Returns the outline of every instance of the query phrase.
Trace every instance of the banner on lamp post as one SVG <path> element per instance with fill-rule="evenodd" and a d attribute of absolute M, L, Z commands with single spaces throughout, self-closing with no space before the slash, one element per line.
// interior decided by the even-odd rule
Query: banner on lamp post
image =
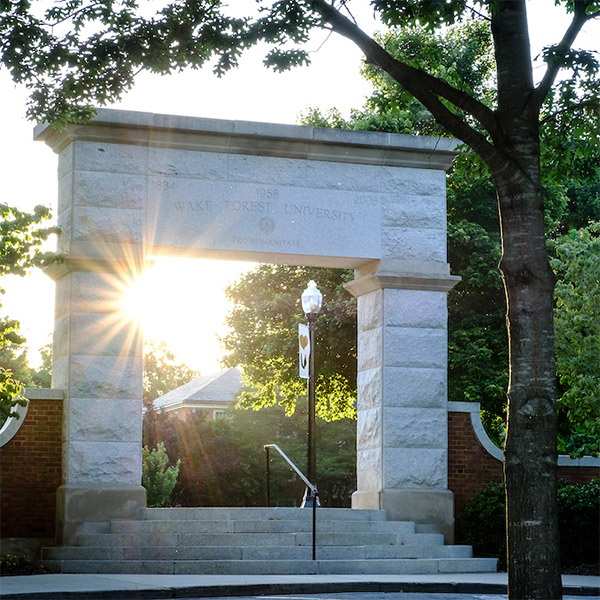
<path fill-rule="evenodd" d="M 309 361 L 311 349 L 310 344 L 309 330 L 307 325 L 303 324 L 298 324 L 299 354 L 299 377 L 307 379 L 309 378 Z"/>

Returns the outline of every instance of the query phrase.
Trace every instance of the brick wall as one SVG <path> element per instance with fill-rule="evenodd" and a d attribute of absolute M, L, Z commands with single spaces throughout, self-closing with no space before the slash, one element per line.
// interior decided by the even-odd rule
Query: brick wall
<path fill-rule="evenodd" d="M 27 413 L 14 437 L 0 448 L 0 538 L 53 538 L 55 534 L 56 504 L 56 490 L 61 484 L 62 476 L 61 461 L 62 395 L 55 390 L 27 390 L 30 400 Z"/>
<path fill-rule="evenodd" d="M 484 432 L 479 415 L 479 403 L 449 403 L 448 424 L 448 488 L 453 491 L 455 499 L 455 516 L 459 515 L 465 503 L 491 482 L 498 483 L 503 482 L 502 451 L 494 445 Z M 571 460 L 567 457 L 561 456 L 558 461 L 558 478 L 572 484 L 583 484 L 600 477 L 600 460 L 588 456 L 578 460 Z"/>

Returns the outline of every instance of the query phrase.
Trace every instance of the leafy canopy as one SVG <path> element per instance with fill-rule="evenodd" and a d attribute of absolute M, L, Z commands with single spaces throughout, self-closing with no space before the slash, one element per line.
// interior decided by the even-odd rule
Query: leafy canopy
<path fill-rule="evenodd" d="M 33 213 L 24 212 L 0 202 L 0 278 L 9 275 L 25 276 L 32 268 L 49 266 L 61 258 L 51 252 L 42 251 L 41 246 L 51 235 L 59 232 L 57 227 L 43 227 L 42 223 L 50 218 L 50 210 L 42 206 L 35 206 Z M 0 319 L 0 414 L 0 422 L 4 422 L 8 416 L 18 416 L 14 409 L 17 405 L 26 406 L 26 401 L 22 396 L 23 383 L 29 383 L 30 374 L 25 351 L 20 351 L 20 347 L 25 343 L 25 338 L 19 334 L 20 324 L 16 320 L 5 317 Z M 0 310 L 2 306 L 1 300 L 5 291 L 0 285 Z"/>
<path fill-rule="evenodd" d="M 297 397 L 306 395 L 306 380 L 298 378 L 298 323 L 305 321 L 300 302 L 301 295 L 310 280 L 314 279 L 323 295 L 323 305 L 315 327 L 316 415 L 326 420 L 354 417 L 356 393 L 356 302 L 342 286 L 343 282 L 352 280 L 352 271 L 288 266 L 261 265 L 243 276 L 226 290 L 227 297 L 233 302 L 233 309 L 225 321 L 232 331 L 221 340 L 228 353 L 222 362 L 229 367 L 242 366 L 245 381 L 251 389 L 243 392 L 239 400 L 240 406 L 257 409 L 280 403 L 289 414 L 293 413 Z"/>
<path fill-rule="evenodd" d="M 178 362 L 174 354 L 169 350 L 166 342 L 162 341 L 147 340 L 144 345 L 143 366 L 144 370 L 143 381 L 143 402 L 146 409 L 151 409 L 153 400 L 189 382 L 200 375 L 199 372 L 193 370 L 183 363 Z"/>

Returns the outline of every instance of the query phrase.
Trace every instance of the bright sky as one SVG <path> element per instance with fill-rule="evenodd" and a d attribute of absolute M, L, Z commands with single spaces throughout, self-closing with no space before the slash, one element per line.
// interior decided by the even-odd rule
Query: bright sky
<path fill-rule="evenodd" d="M 208 69 L 162 78 L 145 75 L 140 76 L 136 87 L 114 108 L 205 117 L 297 124 L 299 114 L 311 105 L 326 109 L 334 106 L 346 113 L 351 107 L 360 107 L 370 88 L 359 76 L 361 55 L 354 45 L 340 37 L 318 32 L 308 46 L 313 52 L 313 65 L 284 74 L 274 74 L 261 66 L 262 53 L 256 51 L 244 59 L 240 68 L 217 80 Z M 143 277 L 142 312 L 146 338 L 166 340 L 179 359 L 205 374 L 216 371 L 221 353 L 215 334 L 223 331 L 223 322 L 227 309 L 222 289 L 251 264 L 234 262 L 164 259 Z M 39 203 L 56 208 L 56 157 L 45 144 L 32 142 L 33 125 L 25 120 L 25 91 L 14 87 L 7 72 L 2 70 L 0 74 L 0 127 L 3 135 L 0 157 L 2 184 L 0 200 L 28 211 Z M 31 362 L 37 363 L 37 349 L 49 341 L 53 325 L 54 283 L 41 273 L 35 273 L 25 278 L 10 277 L 2 283 L 7 292 L 2 301 L 2 314 L 19 319 L 28 342 Z M 534 54 L 538 52 L 542 44 L 556 41 L 566 27 L 568 19 L 555 9 L 551 0 L 530 0 L 529 4 L 537 11 L 529 18 L 533 30 Z M 380 28 L 373 20 L 365 0 L 355 0 L 350 3 L 360 25 L 369 32 Z M 581 40 L 581 47 L 598 47 L 590 25 Z M 359 5 L 365 12 L 356 11 Z"/>

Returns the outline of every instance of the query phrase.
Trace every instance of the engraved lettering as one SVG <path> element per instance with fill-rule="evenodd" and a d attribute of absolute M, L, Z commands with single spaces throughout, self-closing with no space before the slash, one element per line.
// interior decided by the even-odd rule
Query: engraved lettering
<path fill-rule="evenodd" d="M 375 206 L 379 204 L 379 201 L 377 197 L 372 195 L 362 195 L 355 197 L 354 204 L 368 205 Z"/>
<path fill-rule="evenodd" d="M 271 203 L 262 201 L 247 201 L 231 200 L 227 200 L 225 203 L 226 210 L 238 212 L 269 212 L 271 209 Z"/>
<path fill-rule="evenodd" d="M 284 209 L 286 214 L 313 217 L 324 220 L 354 223 L 355 221 L 355 216 L 353 213 L 338 211 L 340 210 L 332 210 L 305 205 L 289 204 L 285 204 Z"/>
<path fill-rule="evenodd" d="M 211 211 L 214 207 L 212 200 L 196 200 L 194 201 L 189 201 L 185 202 L 181 201 L 173 201 L 172 203 L 174 207 L 177 212 L 200 212 Z"/>

